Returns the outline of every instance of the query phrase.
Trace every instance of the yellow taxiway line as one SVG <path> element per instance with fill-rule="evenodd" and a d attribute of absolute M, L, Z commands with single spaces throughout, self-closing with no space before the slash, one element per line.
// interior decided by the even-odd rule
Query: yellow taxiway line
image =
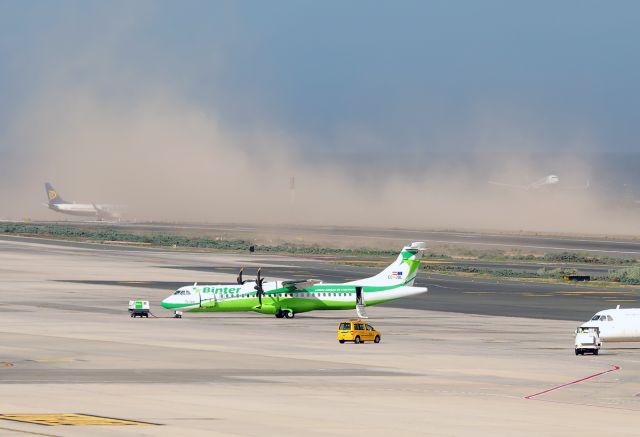
<path fill-rule="evenodd" d="M 0 414 L 0 419 L 49 426 L 59 426 L 57 425 L 72 426 L 100 425 L 119 426 L 128 426 L 155 425 L 151 423 L 128 420 L 99 416 L 73 413 L 48 413 L 46 414 Z"/>

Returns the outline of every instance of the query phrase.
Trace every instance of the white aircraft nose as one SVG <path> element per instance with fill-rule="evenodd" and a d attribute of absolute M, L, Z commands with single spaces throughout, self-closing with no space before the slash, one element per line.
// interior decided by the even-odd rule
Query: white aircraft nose
<path fill-rule="evenodd" d="M 161 301 L 161 306 L 167 309 L 170 309 L 174 307 L 176 303 L 176 300 L 174 295 L 170 296 Z"/>

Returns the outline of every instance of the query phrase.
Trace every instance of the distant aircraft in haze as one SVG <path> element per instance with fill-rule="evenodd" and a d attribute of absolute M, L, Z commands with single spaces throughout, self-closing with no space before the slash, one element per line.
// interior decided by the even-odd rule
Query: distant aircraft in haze
<path fill-rule="evenodd" d="M 494 185 L 525 190 L 534 190 L 539 189 L 545 186 L 551 186 L 559 184 L 560 180 L 558 176 L 553 174 L 550 174 L 540 179 L 530 183 L 526 185 L 520 185 L 504 183 L 501 182 L 489 181 L 489 184 Z"/>
<path fill-rule="evenodd" d="M 66 201 L 59 196 L 57 192 L 48 181 L 45 186 L 48 202 L 47 204 L 48 208 L 54 211 L 70 215 L 88 217 L 92 217 L 101 220 L 111 220 L 119 218 L 119 213 L 116 211 L 114 206 L 104 205 L 98 205 L 94 203 L 87 203 L 85 204 Z"/>
<path fill-rule="evenodd" d="M 516 189 L 525 191 L 538 190 L 545 187 L 552 187 L 560 185 L 560 178 L 554 174 L 550 174 L 544 177 L 525 185 L 511 184 L 493 181 L 488 181 L 489 184 L 503 187 Z M 580 186 L 572 186 L 568 187 L 562 184 L 562 189 L 589 189 L 589 180 L 584 185 Z"/>

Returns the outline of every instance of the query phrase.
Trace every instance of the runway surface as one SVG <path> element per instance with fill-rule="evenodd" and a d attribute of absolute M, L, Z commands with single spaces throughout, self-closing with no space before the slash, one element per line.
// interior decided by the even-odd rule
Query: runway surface
<path fill-rule="evenodd" d="M 469 276 L 420 273 L 416 283 L 430 288 L 427 294 L 403 299 L 385 304 L 392 307 L 423 310 L 432 310 L 485 315 L 581 321 L 590 318 L 596 311 L 617 306 L 632 307 L 640 305 L 640 287 L 601 287 L 582 284 L 501 279 L 487 279 Z M 106 245 L 69 242 L 58 243 L 52 240 L 26 239 L 18 237 L 0 237 L 0 243 L 4 240 L 27 243 L 23 245 L 12 245 L 4 250 L 45 252 L 54 254 L 66 248 L 101 253 L 109 257 L 137 260 L 150 258 L 156 261 L 156 267 L 164 270 L 175 279 L 167 280 L 150 279 L 142 275 L 114 278 L 110 275 L 103 277 L 82 277 L 81 271 L 73 277 L 65 277 L 54 279 L 60 282 L 100 285 L 115 285 L 129 288 L 154 290 L 154 300 L 159 301 L 181 286 L 192 282 L 206 283 L 211 281 L 212 276 L 222 277 L 225 282 L 234 281 L 240 266 L 246 266 L 245 277 L 250 278 L 261 265 L 266 279 L 318 279 L 328 283 L 340 283 L 374 275 L 384 268 L 384 263 L 377 267 L 364 267 L 338 264 L 328 261 L 308 258 L 238 254 L 232 256 L 238 260 L 222 265 L 215 262 L 217 256 L 198 253 L 119 247 Z M 199 263 L 188 262 L 196 256 Z"/>
<path fill-rule="evenodd" d="M 351 279 L 377 269 L 329 264 L 325 261 L 274 256 L 112 248 L 88 244 L 63 245 L 6 238 L 0 239 L 0 344 L 0 435 L 95 436 L 255 435 L 304 436 L 391 436 L 601 435 L 635 436 L 640 425 L 640 382 L 640 350 L 634 345 L 606 345 L 600 356 L 575 357 L 572 332 L 578 320 L 557 320 L 479 315 L 382 306 L 368 307 L 369 322 L 382 332 L 381 344 L 338 344 L 335 337 L 338 321 L 353 317 L 353 311 L 303 313 L 291 320 L 251 313 L 229 314 L 186 314 L 183 319 L 174 319 L 157 304 L 170 291 L 159 287 L 173 283 L 230 281 L 241 264 L 251 273 L 261 265 L 269 275 L 316 274 L 327 280 Z M 471 297 L 481 308 L 468 310 L 490 313 L 481 302 L 509 311 L 503 300 L 534 315 L 553 308 L 564 298 L 586 303 L 589 295 L 564 296 L 557 290 L 539 301 L 540 309 L 518 289 L 502 284 L 498 295 L 475 295 L 440 287 L 466 278 L 420 278 L 432 291 L 407 305 L 425 308 L 450 298 L 459 306 Z M 127 315 L 127 301 L 134 297 L 150 300 L 157 318 L 133 319 Z M 108 426 L 115 419 L 130 421 L 128 426 Z M 490 290 L 468 283 L 461 290 Z M 91 426 L 82 414 L 96 416 Z M 597 426 L 590 420 L 572 420 L 577 417 L 596 418 Z M 604 374 L 614 364 L 621 369 Z M 38 424 L 45 416 L 50 426 Z M 607 303 L 601 296 L 594 303 Z M 61 425 L 75 419 L 76 425 Z M 601 373 L 591 379 L 571 383 Z"/>

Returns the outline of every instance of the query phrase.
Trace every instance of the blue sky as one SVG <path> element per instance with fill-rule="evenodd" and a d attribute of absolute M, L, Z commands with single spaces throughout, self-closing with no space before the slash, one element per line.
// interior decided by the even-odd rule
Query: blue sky
<path fill-rule="evenodd" d="M 175 2 L 5 1 L 0 1 L 0 136 L 12 127 L 13 117 L 48 90 L 87 87 L 108 99 L 118 99 L 123 104 L 145 90 L 165 88 L 196 107 L 216 113 L 232 129 L 258 125 L 275 126 L 295 138 L 298 153 L 383 153 L 389 150 L 412 152 L 552 151 L 564 148 L 584 148 L 590 151 L 636 152 L 640 93 L 640 29 L 637 25 L 640 3 L 629 1 L 520 2 L 516 1 L 347 1 L 187 1 Z M 18 145 L 2 141 L 0 149 L 4 154 Z"/>

